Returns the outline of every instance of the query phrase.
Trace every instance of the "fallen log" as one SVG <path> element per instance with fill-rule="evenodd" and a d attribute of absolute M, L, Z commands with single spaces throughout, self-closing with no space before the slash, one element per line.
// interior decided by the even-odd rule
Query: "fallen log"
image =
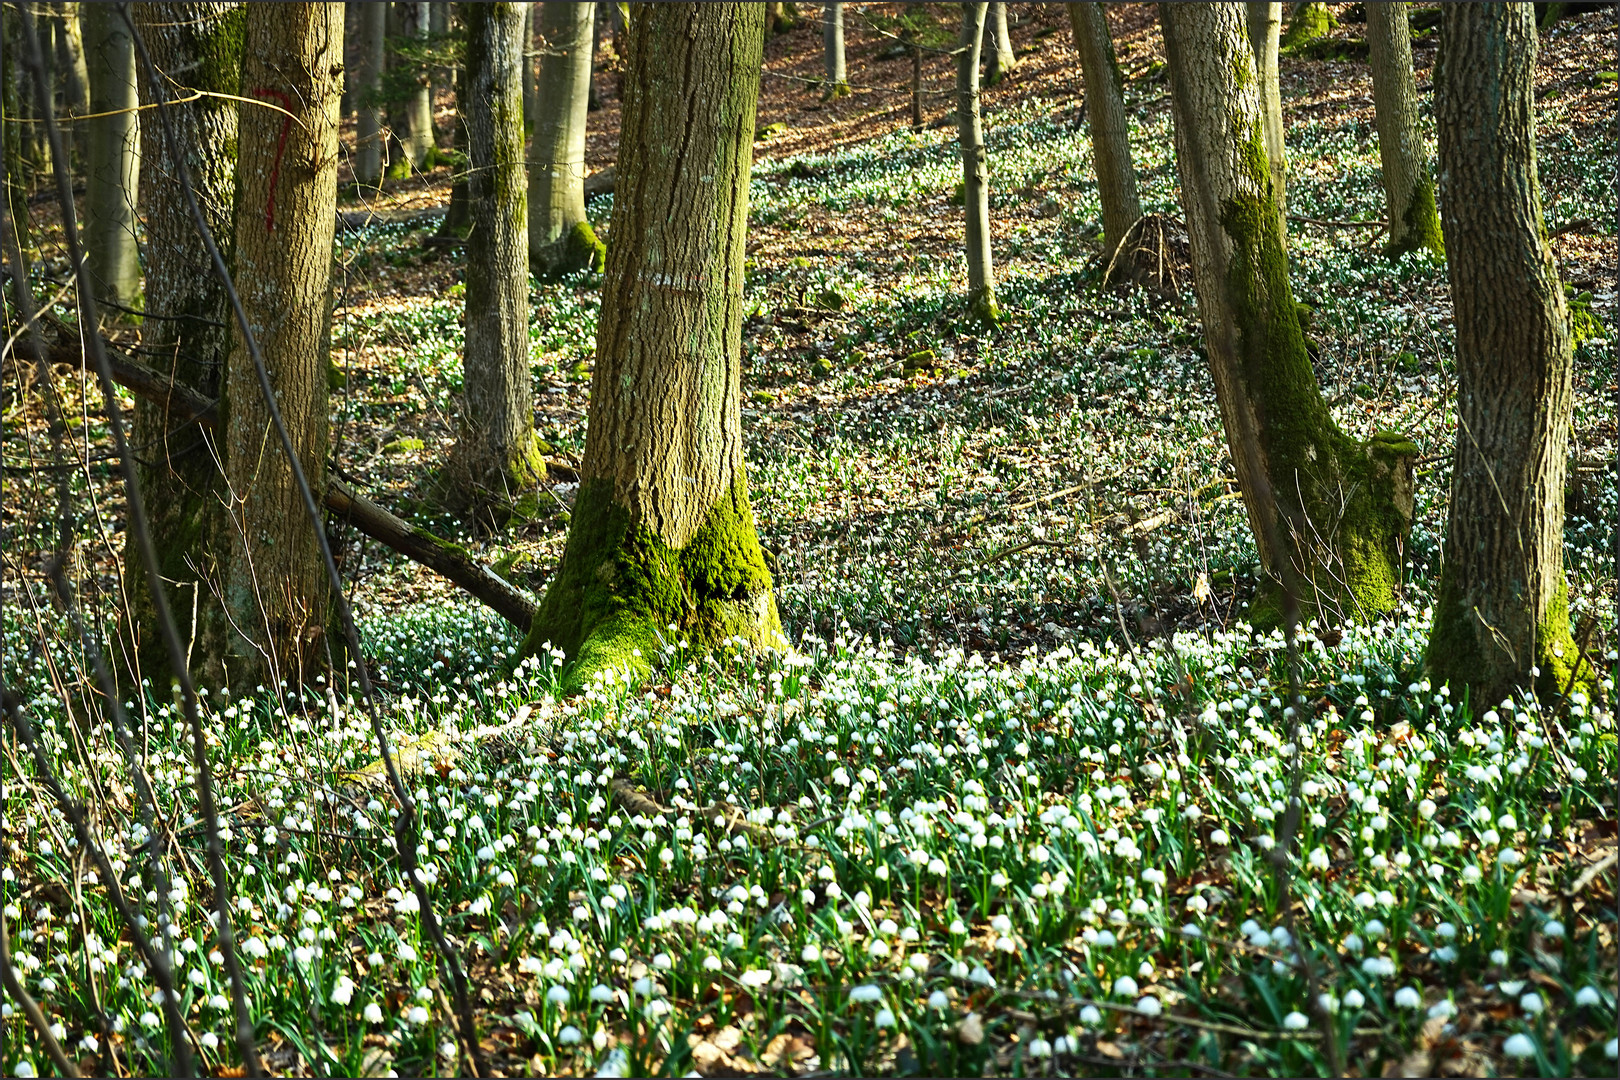
<path fill-rule="evenodd" d="M 478 561 L 465 549 L 406 522 L 335 478 L 331 478 L 321 500 L 325 508 L 366 535 L 445 577 L 526 633 L 529 629 L 537 606 L 529 597 Z M 139 396 L 166 408 L 171 419 L 216 428 L 219 420 L 216 402 L 128 356 L 109 342 L 104 342 L 113 378 Z M 45 351 L 51 363 L 82 363 L 77 330 L 57 319 L 44 320 L 59 339 Z M 578 478 L 571 468 L 558 464 L 557 472 Z"/>
<path fill-rule="evenodd" d="M 605 169 L 587 176 L 584 181 L 584 194 L 587 202 L 600 196 L 613 193 L 615 189 L 615 166 L 610 166 Z"/>

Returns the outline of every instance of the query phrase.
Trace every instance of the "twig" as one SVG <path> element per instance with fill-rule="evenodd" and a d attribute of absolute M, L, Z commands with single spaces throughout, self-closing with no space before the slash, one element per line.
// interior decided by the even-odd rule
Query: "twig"
<path fill-rule="evenodd" d="M 1607 856 L 1588 867 L 1562 895 L 1565 900 L 1572 900 L 1595 880 L 1620 862 L 1620 851 L 1611 851 Z"/>

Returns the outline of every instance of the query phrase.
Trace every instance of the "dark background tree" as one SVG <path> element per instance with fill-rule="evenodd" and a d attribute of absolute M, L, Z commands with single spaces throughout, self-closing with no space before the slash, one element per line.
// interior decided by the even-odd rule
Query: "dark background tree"
<path fill-rule="evenodd" d="M 1366 4 L 1368 42 L 1379 150 L 1389 229 L 1387 251 L 1392 257 L 1421 248 L 1443 258 L 1444 242 L 1430 170 L 1430 162 L 1419 126 L 1417 90 L 1414 77 L 1406 2 Z"/>
<path fill-rule="evenodd" d="M 1535 685 L 1542 694 L 1560 693 L 1578 676 L 1579 654 L 1570 631 L 1564 564 L 1564 501 L 1572 395 L 1572 357 L 1568 313 L 1555 260 L 1548 246 L 1536 165 L 1534 75 L 1538 36 L 1526 4 L 1448 5 L 1442 18 L 1443 43 L 1436 82 L 1442 217 L 1457 336 L 1457 432 L 1442 577 L 1427 661 L 1439 679 L 1469 689 L 1482 708 L 1495 703 L 1517 686 Z"/>
<path fill-rule="evenodd" d="M 1086 111 L 1103 220 L 1106 255 L 1110 258 L 1142 215 L 1129 141 L 1129 125 L 1125 110 L 1123 87 L 1104 5 L 1098 2 L 1068 4 L 1076 50 L 1079 54 L 1084 81 Z"/>
<path fill-rule="evenodd" d="M 993 327 L 1001 318 L 996 292 L 989 221 L 988 155 L 984 140 L 980 104 L 979 59 L 987 8 L 986 3 L 962 3 L 962 24 L 956 58 L 956 82 L 958 138 L 962 160 L 965 249 L 968 274 L 968 309 L 971 316 L 982 325 Z"/>

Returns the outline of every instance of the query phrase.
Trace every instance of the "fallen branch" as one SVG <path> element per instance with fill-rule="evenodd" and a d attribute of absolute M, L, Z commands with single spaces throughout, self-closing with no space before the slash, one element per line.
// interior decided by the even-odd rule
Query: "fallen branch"
<path fill-rule="evenodd" d="M 1387 228 L 1387 222 L 1380 220 L 1344 220 L 1322 219 L 1293 215 L 1286 215 L 1289 222 L 1336 228 L 1375 228 L 1382 229 Z"/>
<path fill-rule="evenodd" d="M 408 523 L 333 477 L 321 498 L 326 509 L 398 553 L 439 573 L 527 633 L 537 607 L 529 597 L 476 560 L 463 548 Z M 129 357 L 106 342 L 107 359 L 114 379 L 141 397 L 165 407 L 172 421 L 197 423 L 210 429 L 218 426 L 217 403 Z M 46 351 L 50 361 L 77 364 L 81 361 L 76 330 L 57 319 L 47 321 L 60 340 Z M 578 474 L 569 466 L 547 462 L 548 470 L 573 480 Z"/>

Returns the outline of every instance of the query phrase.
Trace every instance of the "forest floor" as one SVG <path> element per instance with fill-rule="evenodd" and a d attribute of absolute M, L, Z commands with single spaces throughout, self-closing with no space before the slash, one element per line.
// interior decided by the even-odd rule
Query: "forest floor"
<path fill-rule="evenodd" d="M 1067 19 L 1058 5 L 1013 5 L 1020 67 L 985 96 L 996 267 L 1008 322 L 992 336 L 964 323 L 959 176 L 944 57 L 926 59 L 924 131 L 910 131 L 910 58 L 890 53 L 897 5 L 854 5 L 846 31 L 852 96 L 822 103 L 815 21 L 768 42 L 758 124 L 787 126 L 756 142 L 743 360 L 749 484 L 794 653 L 757 659 L 670 654 L 666 682 L 557 700 L 549 662 L 512 666 L 518 633 L 421 568 L 352 538 L 341 554 L 382 685 L 384 722 L 417 762 L 431 893 L 469 971 L 493 1074 L 912 1074 L 1297 1075 L 1326 1069 L 1331 1034 L 1351 1075 L 1613 1074 L 1616 992 L 1615 851 L 1616 443 L 1614 338 L 1607 332 L 1578 346 L 1565 547 L 1573 617 L 1610 674 L 1596 703 L 1454 703 L 1421 673 L 1455 440 L 1453 339 L 1444 266 L 1380 255 L 1381 194 L 1368 69 L 1357 59 L 1284 59 L 1293 288 L 1311 308 L 1317 378 L 1347 432 L 1405 431 L 1422 451 L 1404 607 L 1395 619 L 1301 638 L 1308 717 L 1297 734 L 1285 714 L 1284 643 L 1242 622 L 1256 564 L 1204 361 L 1195 306 L 1099 285 L 1100 214 Z M 427 1075 L 456 1068 L 450 993 L 389 851 L 388 796 L 367 779 L 371 733 L 353 704 L 239 693 L 211 716 L 260 1046 L 278 1075 Z M 333 461 L 379 502 L 469 547 L 538 596 L 561 553 L 572 486 L 547 484 L 538 511 L 492 536 L 442 514 L 426 495 L 455 434 L 462 334 L 461 252 L 431 239 L 453 177 L 443 168 L 343 200 L 386 220 L 338 235 Z M 158 1070 L 166 1044 L 148 977 L 47 795 L 29 781 L 6 786 L 2 884 L 20 970 L 88 1074 Z M 5 677 L 22 689 L 69 783 L 95 797 L 120 874 L 148 871 L 131 777 L 105 726 L 78 725 L 85 662 L 58 617 L 24 602 L 51 541 L 54 492 L 40 416 L 7 370 Z M 1618 322 L 1612 9 L 1567 19 L 1541 38 L 1538 165 L 1560 271 L 1606 328 Z M 210 1068 L 234 1069 L 185 744 L 170 703 L 141 701 L 147 766 L 178 855 L 170 865 L 186 1010 Z M 578 456 L 583 444 L 600 280 L 585 275 L 532 288 L 536 421 L 553 457 Z M 1167 86 L 1151 7 L 1111 5 L 1145 210 L 1179 218 Z M 86 604 L 115 599 L 122 510 L 98 398 L 63 370 L 63 399 L 79 411 L 80 513 L 103 530 L 81 553 Z M 619 109 L 611 60 L 598 78 L 588 163 L 611 166 Z M 1284 795 L 1296 779 L 1306 804 L 1292 873 L 1266 858 Z M 1413 45 L 1431 154 L 1432 33 Z M 0 1072 L 50 1064 L 14 1039 L 0 1053 Z M 643 787 L 662 815 L 613 791 L 616 773 Z M 42 204 L 43 273 L 62 276 Z M 1360 32 L 1351 5 L 1337 5 L 1347 53 Z M 748 812 L 753 828 L 710 810 L 721 799 Z M 590 209 L 610 245 L 611 197 Z"/>

